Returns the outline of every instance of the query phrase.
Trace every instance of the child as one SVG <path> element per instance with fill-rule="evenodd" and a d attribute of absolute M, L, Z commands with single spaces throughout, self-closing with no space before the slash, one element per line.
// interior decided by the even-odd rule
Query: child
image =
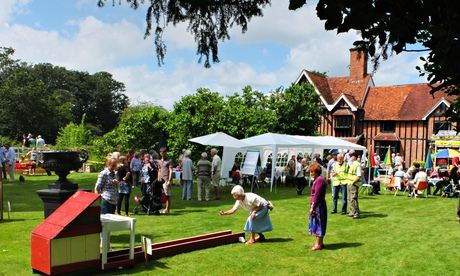
<path fill-rule="evenodd" d="M 250 214 L 246 222 L 244 229 L 245 232 L 250 233 L 250 238 L 245 244 L 252 244 L 258 241 L 263 241 L 266 239 L 262 232 L 267 232 L 273 229 L 271 221 L 268 212 L 268 210 L 274 209 L 271 203 L 258 195 L 253 193 L 245 193 L 243 188 L 239 185 L 237 185 L 232 189 L 231 193 L 233 197 L 236 201 L 234 205 L 230 210 L 226 211 L 219 211 L 220 216 L 234 214 L 236 210 L 242 207 L 250 211 Z M 256 232 L 259 236 L 255 237 Z"/>

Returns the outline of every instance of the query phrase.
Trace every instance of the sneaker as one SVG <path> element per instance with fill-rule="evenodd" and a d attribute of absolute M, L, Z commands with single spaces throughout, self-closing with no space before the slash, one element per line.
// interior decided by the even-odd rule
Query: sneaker
<path fill-rule="evenodd" d="M 355 215 L 351 218 L 355 219 L 359 219 L 361 217 L 359 215 Z"/>
<path fill-rule="evenodd" d="M 336 211 L 331 211 L 331 214 L 336 214 L 338 212 Z"/>

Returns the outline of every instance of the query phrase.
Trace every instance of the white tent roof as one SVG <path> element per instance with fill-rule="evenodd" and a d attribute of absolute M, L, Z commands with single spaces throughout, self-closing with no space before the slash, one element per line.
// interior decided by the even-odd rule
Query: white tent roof
<path fill-rule="evenodd" d="M 348 149 L 361 150 L 365 151 L 366 149 L 365 147 L 357 144 L 346 141 L 342 139 L 331 136 L 293 136 L 299 139 L 306 140 L 318 145 L 319 147 L 329 149 Z"/>
<path fill-rule="evenodd" d="M 307 146 L 314 145 L 315 142 L 303 139 L 290 135 L 274 133 L 267 133 L 240 140 L 248 145 L 253 147 L 264 146 L 276 146 L 280 147 L 297 146 Z"/>
<path fill-rule="evenodd" d="M 234 148 L 240 148 L 248 146 L 248 145 L 240 140 L 222 132 L 217 132 L 215 133 L 189 139 L 189 141 L 200 144 L 205 145 L 222 146 Z"/>

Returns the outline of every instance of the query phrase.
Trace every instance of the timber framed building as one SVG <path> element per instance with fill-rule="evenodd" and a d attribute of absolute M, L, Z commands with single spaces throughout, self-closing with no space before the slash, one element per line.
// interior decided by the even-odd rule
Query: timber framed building
<path fill-rule="evenodd" d="M 426 84 L 414 84 L 387 86 L 375 86 L 372 76 L 367 73 L 367 53 L 350 48 L 350 71 L 349 76 L 341 77 L 329 77 L 305 70 L 300 73 L 295 83 L 311 83 L 320 97 L 323 110 L 318 130 L 321 134 L 339 137 L 352 142 L 360 144 L 380 155 L 382 161 L 389 146 L 393 153 L 399 152 L 403 157 L 407 166 L 416 160 L 424 160 L 430 144 L 431 137 L 441 130 L 452 130 L 452 125 L 443 114 L 455 98 L 438 91 L 433 97 L 430 93 L 431 88 Z"/>

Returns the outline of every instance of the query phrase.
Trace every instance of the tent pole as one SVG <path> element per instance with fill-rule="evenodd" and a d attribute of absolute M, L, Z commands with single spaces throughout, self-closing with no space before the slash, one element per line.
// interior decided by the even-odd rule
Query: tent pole
<path fill-rule="evenodd" d="M 271 179 L 271 183 L 270 192 L 274 191 L 273 190 L 274 178 L 276 172 L 277 154 L 277 146 L 274 146 L 272 149 L 272 164 Z M 276 190 L 276 184 L 275 186 L 275 192 Z"/>

